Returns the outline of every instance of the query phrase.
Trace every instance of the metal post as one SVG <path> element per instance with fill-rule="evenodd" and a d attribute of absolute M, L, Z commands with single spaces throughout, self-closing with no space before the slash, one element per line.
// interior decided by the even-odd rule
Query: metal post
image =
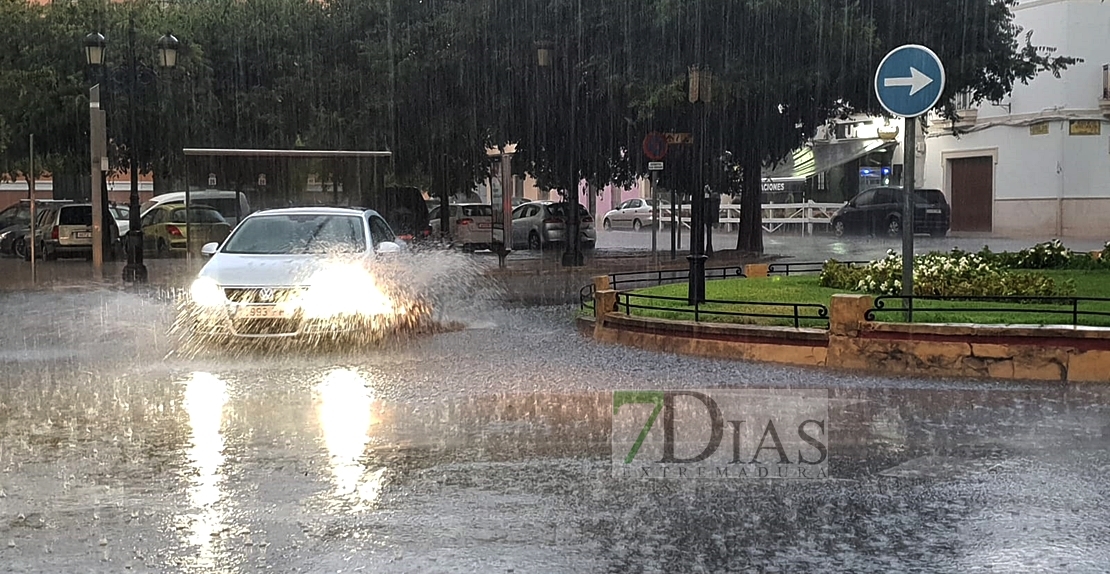
<path fill-rule="evenodd" d="M 32 284 L 37 283 L 37 274 L 36 259 L 37 255 L 36 244 L 36 234 L 35 221 L 37 217 L 34 166 L 34 135 L 31 133 L 29 141 L 29 192 L 31 221 L 30 222 L 30 245 L 26 247 L 30 250 Z"/>
<path fill-rule="evenodd" d="M 498 247 L 499 268 L 506 268 L 506 258 L 512 248 L 512 195 L 510 189 L 513 181 L 512 174 L 512 156 L 502 149 L 501 160 L 501 204 L 500 208 L 501 212 L 502 241 Z"/>
<path fill-rule="evenodd" d="M 129 165 L 131 184 L 129 212 L 130 225 L 129 234 L 131 238 L 127 264 L 123 271 L 123 281 L 135 283 L 146 283 L 148 278 L 147 270 L 143 261 L 143 237 L 139 212 L 140 208 L 138 175 L 139 165 L 136 156 L 137 150 L 136 121 L 135 116 L 138 68 L 135 51 L 135 38 L 134 15 L 129 20 L 128 42 L 129 58 L 129 120 L 130 124 L 129 157 Z"/>
<path fill-rule="evenodd" d="M 671 215 L 670 220 L 671 242 L 671 260 L 676 260 L 678 247 L 677 240 L 677 211 L 679 208 L 676 189 L 672 186 L 671 191 Z"/>
<path fill-rule="evenodd" d="M 103 238 L 105 231 L 102 203 L 104 191 L 101 187 L 100 163 L 101 164 L 99 143 L 101 139 L 97 120 L 100 109 L 99 96 L 99 84 L 90 87 L 90 150 L 91 168 L 90 175 L 92 211 L 92 250 L 94 271 L 101 272 L 105 255 Z"/>
<path fill-rule="evenodd" d="M 186 267 L 191 269 L 192 250 L 190 248 L 191 241 L 189 239 L 191 230 L 190 228 L 191 220 L 190 215 L 191 193 L 191 187 L 189 183 L 188 170 L 186 165 L 185 190 L 186 232 Z"/>
<path fill-rule="evenodd" d="M 650 184 L 652 204 L 652 236 L 651 249 L 653 257 L 653 261 L 658 262 L 658 250 L 657 246 L 658 240 L 658 229 L 660 224 L 659 215 L 658 196 L 656 184 L 657 179 L 655 171 L 652 171 Z"/>
<path fill-rule="evenodd" d="M 903 269 L 902 276 L 902 294 L 906 297 L 913 297 L 913 262 L 914 254 L 913 243 L 915 196 L 914 191 L 917 119 L 909 116 L 905 121 L 903 183 L 902 252 Z M 912 299 L 904 299 L 906 322 L 912 322 Z"/>
<path fill-rule="evenodd" d="M 704 242 L 705 199 L 704 194 L 705 185 L 704 176 L 704 130 L 698 130 L 702 132 L 695 135 L 698 150 L 696 168 L 696 183 L 695 190 L 692 195 L 691 216 L 692 229 L 690 246 L 689 265 L 688 299 L 691 306 L 705 301 L 705 282 L 704 271 L 705 267 Z M 700 107 L 703 119 L 705 111 L 705 103 L 701 102 Z"/>

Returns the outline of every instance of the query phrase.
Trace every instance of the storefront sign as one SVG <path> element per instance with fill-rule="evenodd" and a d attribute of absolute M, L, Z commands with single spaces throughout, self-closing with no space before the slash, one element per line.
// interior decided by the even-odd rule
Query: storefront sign
<path fill-rule="evenodd" d="M 1094 135 L 1096 136 L 1101 134 L 1101 121 L 1095 120 L 1070 120 L 1069 133 L 1071 135 Z"/>
<path fill-rule="evenodd" d="M 1049 122 L 1043 122 L 1035 124 L 1029 126 L 1029 132 L 1031 136 L 1046 135 L 1049 133 Z"/>

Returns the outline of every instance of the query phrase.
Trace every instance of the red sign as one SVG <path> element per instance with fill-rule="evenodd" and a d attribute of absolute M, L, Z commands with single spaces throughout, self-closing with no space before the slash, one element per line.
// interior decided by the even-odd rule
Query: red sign
<path fill-rule="evenodd" d="M 648 158 L 653 161 L 660 161 L 666 156 L 668 149 L 668 142 L 664 135 L 656 132 L 647 135 L 643 142 L 643 151 Z"/>

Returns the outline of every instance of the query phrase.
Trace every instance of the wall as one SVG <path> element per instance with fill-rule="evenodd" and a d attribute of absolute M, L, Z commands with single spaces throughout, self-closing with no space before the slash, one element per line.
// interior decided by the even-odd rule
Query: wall
<path fill-rule="evenodd" d="M 579 318 L 579 329 L 601 342 L 621 344 L 656 351 L 719 358 L 772 362 L 795 365 L 866 371 L 900 375 L 1082 382 L 1110 382 L 1110 329 L 1062 327 L 910 324 L 865 321 L 864 314 L 872 305 L 872 297 L 859 295 L 838 295 L 831 298 L 829 330 L 698 323 L 627 316 L 615 312 L 601 315 L 593 320 Z M 595 293 L 596 309 L 614 308 L 616 291 L 601 289 Z"/>
<path fill-rule="evenodd" d="M 1104 220 L 1096 215 L 1110 207 L 1110 123 L 1099 113 L 1099 101 L 1102 91 L 1102 65 L 1110 61 L 1110 5 L 1096 0 L 1033 0 L 1014 7 L 1015 23 L 1033 32 L 1032 43 L 1057 47 L 1058 54 L 1084 58 L 1084 62 L 1069 68 L 1059 79 L 1049 74 L 1040 74 L 1027 85 L 1018 83 L 1003 106 L 984 103 L 978 108 L 976 121 L 966 128 L 971 131 L 957 137 L 945 134 L 945 124 L 931 125 L 924 185 L 943 188 L 949 195 L 948 160 L 959 155 L 972 155 L 973 150 L 993 150 L 996 155 L 995 175 L 994 234 L 1007 236 L 1054 235 L 1077 237 L 1105 237 L 1110 231 Z M 1102 133 L 1098 136 L 1070 136 L 1068 119 L 1102 119 Z M 1029 125 L 1048 121 L 1048 134 L 1032 136 Z"/>

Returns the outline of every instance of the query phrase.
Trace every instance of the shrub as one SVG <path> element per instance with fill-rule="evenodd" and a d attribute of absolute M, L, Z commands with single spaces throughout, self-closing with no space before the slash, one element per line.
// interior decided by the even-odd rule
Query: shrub
<path fill-rule="evenodd" d="M 949 253 L 935 252 L 914 257 L 914 291 L 917 296 L 1061 296 L 1074 294 L 1074 285 L 1070 280 L 1057 284 L 1053 279 L 1038 273 L 1021 273 L 1007 272 L 1005 268 L 990 257 L 954 250 Z M 886 257 L 862 267 L 854 267 L 832 260 L 828 261 L 823 268 L 820 280 L 822 286 L 880 295 L 901 295 L 902 258 L 891 249 Z"/>
<path fill-rule="evenodd" d="M 983 260 L 1004 269 L 1028 269 L 1032 270 L 1053 269 L 1096 270 L 1110 268 L 1110 257 L 1103 257 L 1110 254 L 1110 241 L 1105 245 L 1103 250 L 1093 255 L 1089 253 L 1077 253 L 1064 246 L 1059 240 L 1052 240 L 1015 252 L 994 253 L 985 247 L 976 254 Z"/>

